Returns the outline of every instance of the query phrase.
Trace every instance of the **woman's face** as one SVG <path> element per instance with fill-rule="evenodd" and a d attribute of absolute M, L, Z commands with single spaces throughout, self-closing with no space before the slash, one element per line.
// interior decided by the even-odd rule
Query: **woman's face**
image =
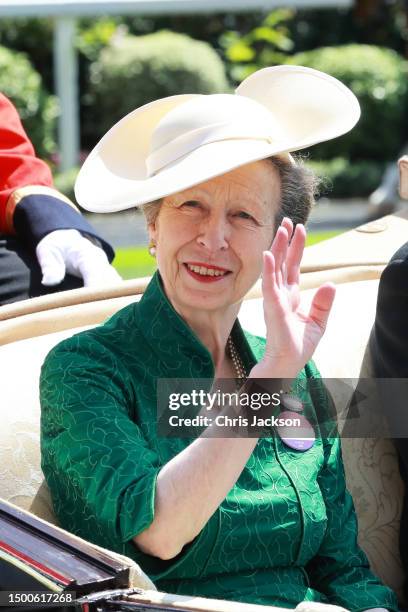
<path fill-rule="evenodd" d="M 204 310 L 222 310 L 241 301 L 247 292 L 257 280 L 262 270 L 262 252 L 270 247 L 273 236 L 274 216 L 278 209 L 280 198 L 280 180 L 278 170 L 269 162 L 263 160 L 249 164 L 174 195 L 164 198 L 155 223 L 149 226 L 150 237 L 156 243 L 156 259 L 166 293 L 176 310 L 182 313 L 185 308 Z"/>

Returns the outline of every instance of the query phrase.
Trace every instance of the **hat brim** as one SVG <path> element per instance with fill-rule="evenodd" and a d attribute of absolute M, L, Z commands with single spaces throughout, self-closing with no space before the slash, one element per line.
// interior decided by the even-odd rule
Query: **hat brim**
<path fill-rule="evenodd" d="M 77 198 L 87 210 L 94 212 L 101 212 L 101 199 L 105 199 L 103 206 L 103 212 L 114 212 L 138 206 L 184 190 L 226 173 L 243 165 L 263 159 L 282 152 L 282 147 L 278 145 L 273 146 L 265 142 L 260 142 L 244 140 L 227 140 L 205 145 L 199 148 L 162 170 L 159 175 L 140 180 L 110 174 L 104 166 L 102 157 L 98 157 L 92 165 L 92 175 L 95 182 L 92 186 L 88 182 L 84 189 L 80 182 L 76 189 Z M 113 185 L 115 197 L 110 202 L 106 201 L 106 192 L 112 192 Z"/>
<path fill-rule="evenodd" d="M 299 149 L 340 136 L 351 130 L 360 118 L 360 107 L 357 99 L 350 89 L 334 77 L 319 71 L 301 66 L 284 66 L 260 69 L 244 80 L 236 90 L 236 94 L 249 97 L 266 107 L 271 111 L 283 131 L 291 140 L 299 142 Z"/>
<path fill-rule="evenodd" d="M 146 165 L 152 134 L 159 121 L 171 110 L 197 96 L 193 94 L 167 97 L 148 104 L 130 113 L 120 121 L 105 135 L 87 158 L 79 173 L 75 187 L 75 195 L 80 205 L 93 212 L 113 212 L 139 206 L 186 189 L 246 164 L 275 155 L 286 154 L 338 136 L 350 130 L 359 118 L 359 106 L 354 94 L 337 80 L 317 71 L 293 66 L 280 66 L 259 71 L 244 81 L 235 94 L 250 97 L 268 108 L 278 121 L 284 136 L 272 143 L 263 140 L 233 139 L 219 141 L 203 145 L 164 168 L 155 176 L 148 177 Z"/>

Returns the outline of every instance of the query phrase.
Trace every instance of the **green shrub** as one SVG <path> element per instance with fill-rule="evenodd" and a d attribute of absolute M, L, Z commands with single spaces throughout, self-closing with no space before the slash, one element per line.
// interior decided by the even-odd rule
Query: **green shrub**
<path fill-rule="evenodd" d="M 258 69 L 277 64 L 287 63 L 287 52 L 292 51 L 294 45 L 291 38 L 288 25 L 294 17 L 295 13 L 293 9 L 281 8 L 273 11 L 256 23 L 252 29 L 245 34 L 241 31 L 228 30 L 223 32 L 219 39 L 219 45 L 223 48 L 228 70 L 232 79 L 238 83 Z"/>
<path fill-rule="evenodd" d="M 87 99 L 90 106 L 84 117 L 84 126 L 87 130 L 86 143 L 93 145 L 116 121 L 135 108 L 158 98 L 176 94 L 189 93 L 208 93 L 226 92 L 229 88 L 223 64 L 216 52 L 206 43 L 194 40 L 186 35 L 165 31 L 138 37 L 128 35 L 116 36 L 111 40 L 111 44 L 102 50 L 98 60 L 91 65 L 89 91 Z"/>
<path fill-rule="evenodd" d="M 76 39 L 76 45 L 81 54 L 90 62 L 97 60 L 102 49 L 109 44 L 116 32 L 118 27 L 124 28 L 120 24 L 118 18 L 108 17 L 102 17 L 98 19 L 91 19 L 89 25 L 86 20 L 81 20 Z"/>
<path fill-rule="evenodd" d="M 41 157 L 48 157 L 55 149 L 54 131 L 57 112 L 56 98 L 48 94 L 43 87 L 40 75 L 34 69 L 25 54 L 13 51 L 0 46 L 0 91 L 10 98 L 16 107 L 26 130 L 35 147 L 37 154 Z"/>
<path fill-rule="evenodd" d="M 54 87 L 53 68 L 53 43 L 54 21 L 53 17 L 35 18 L 20 17 L 16 18 L 0 18 L 0 45 L 16 51 L 25 53 L 35 70 L 41 75 L 42 83 L 46 90 L 52 92 Z"/>
<path fill-rule="evenodd" d="M 337 78 L 350 87 L 359 100 L 363 112 L 358 124 L 349 134 L 314 148 L 313 157 L 327 158 L 342 157 L 353 159 L 392 160 L 396 158 L 405 142 L 407 136 L 408 80 L 407 62 L 393 50 L 373 46 L 352 44 L 343 46 L 322 48 L 297 54 L 290 59 L 289 63 L 308 66 L 328 73 Z"/>
<path fill-rule="evenodd" d="M 337 157 L 327 161 L 308 161 L 307 164 L 322 180 L 322 185 L 320 191 L 321 195 L 337 198 L 366 197 L 376 189 L 380 183 L 385 166 L 385 162 L 379 162 L 371 160 L 351 161 L 342 157 Z"/>

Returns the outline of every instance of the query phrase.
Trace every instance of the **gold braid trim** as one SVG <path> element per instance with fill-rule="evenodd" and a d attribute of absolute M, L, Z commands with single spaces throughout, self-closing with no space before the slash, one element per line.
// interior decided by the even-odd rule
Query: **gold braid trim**
<path fill-rule="evenodd" d="M 17 206 L 23 198 L 32 195 L 46 195 L 54 197 L 66 203 L 79 213 L 78 209 L 72 201 L 56 189 L 50 187 L 38 185 L 28 185 L 15 190 L 9 197 L 6 204 L 5 217 L 6 230 L 11 234 L 15 234 L 13 219 L 15 210 Z"/>

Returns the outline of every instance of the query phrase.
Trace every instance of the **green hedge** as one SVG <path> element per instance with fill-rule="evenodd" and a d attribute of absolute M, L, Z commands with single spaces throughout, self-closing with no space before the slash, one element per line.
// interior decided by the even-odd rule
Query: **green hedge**
<path fill-rule="evenodd" d="M 25 54 L 10 50 L 0 46 L 0 91 L 10 98 L 18 110 L 25 128 L 35 147 L 37 154 L 41 157 L 48 157 L 55 149 L 55 124 L 57 113 L 57 108 L 56 98 L 48 94 L 43 87 L 40 75 L 34 69 Z"/>
<path fill-rule="evenodd" d="M 407 62 L 394 51 L 374 46 L 353 44 L 343 46 L 322 48 L 297 54 L 290 59 L 289 63 L 308 66 L 328 73 L 340 80 L 351 88 L 359 100 L 362 110 L 362 116 L 356 127 L 347 135 L 313 148 L 313 158 L 329 159 L 336 157 L 345 157 L 350 159 L 393 160 L 397 157 L 407 138 L 408 98 L 408 79 Z"/>
<path fill-rule="evenodd" d="M 307 165 L 322 179 L 322 183 L 319 195 L 338 198 L 367 197 L 377 188 L 381 180 L 385 166 L 385 162 L 379 162 L 371 160 L 351 161 L 345 158 L 339 157 L 324 161 L 307 161 Z"/>
<path fill-rule="evenodd" d="M 185 35 L 166 31 L 161 31 L 156 33 L 143 36 L 124 35 L 113 38 L 111 44 L 102 51 L 98 59 L 91 65 L 89 89 L 86 99 L 89 109 L 85 114 L 84 125 L 87 129 L 86 142 L 93 145 L 116 121 L 135 108 L 158 98 L 176 94 L 189 93 L 201 93 L 205 94 L 226 92 L 229 88 L 224 66 L 218 55 L 207 43 L 194 40 Z"/>

